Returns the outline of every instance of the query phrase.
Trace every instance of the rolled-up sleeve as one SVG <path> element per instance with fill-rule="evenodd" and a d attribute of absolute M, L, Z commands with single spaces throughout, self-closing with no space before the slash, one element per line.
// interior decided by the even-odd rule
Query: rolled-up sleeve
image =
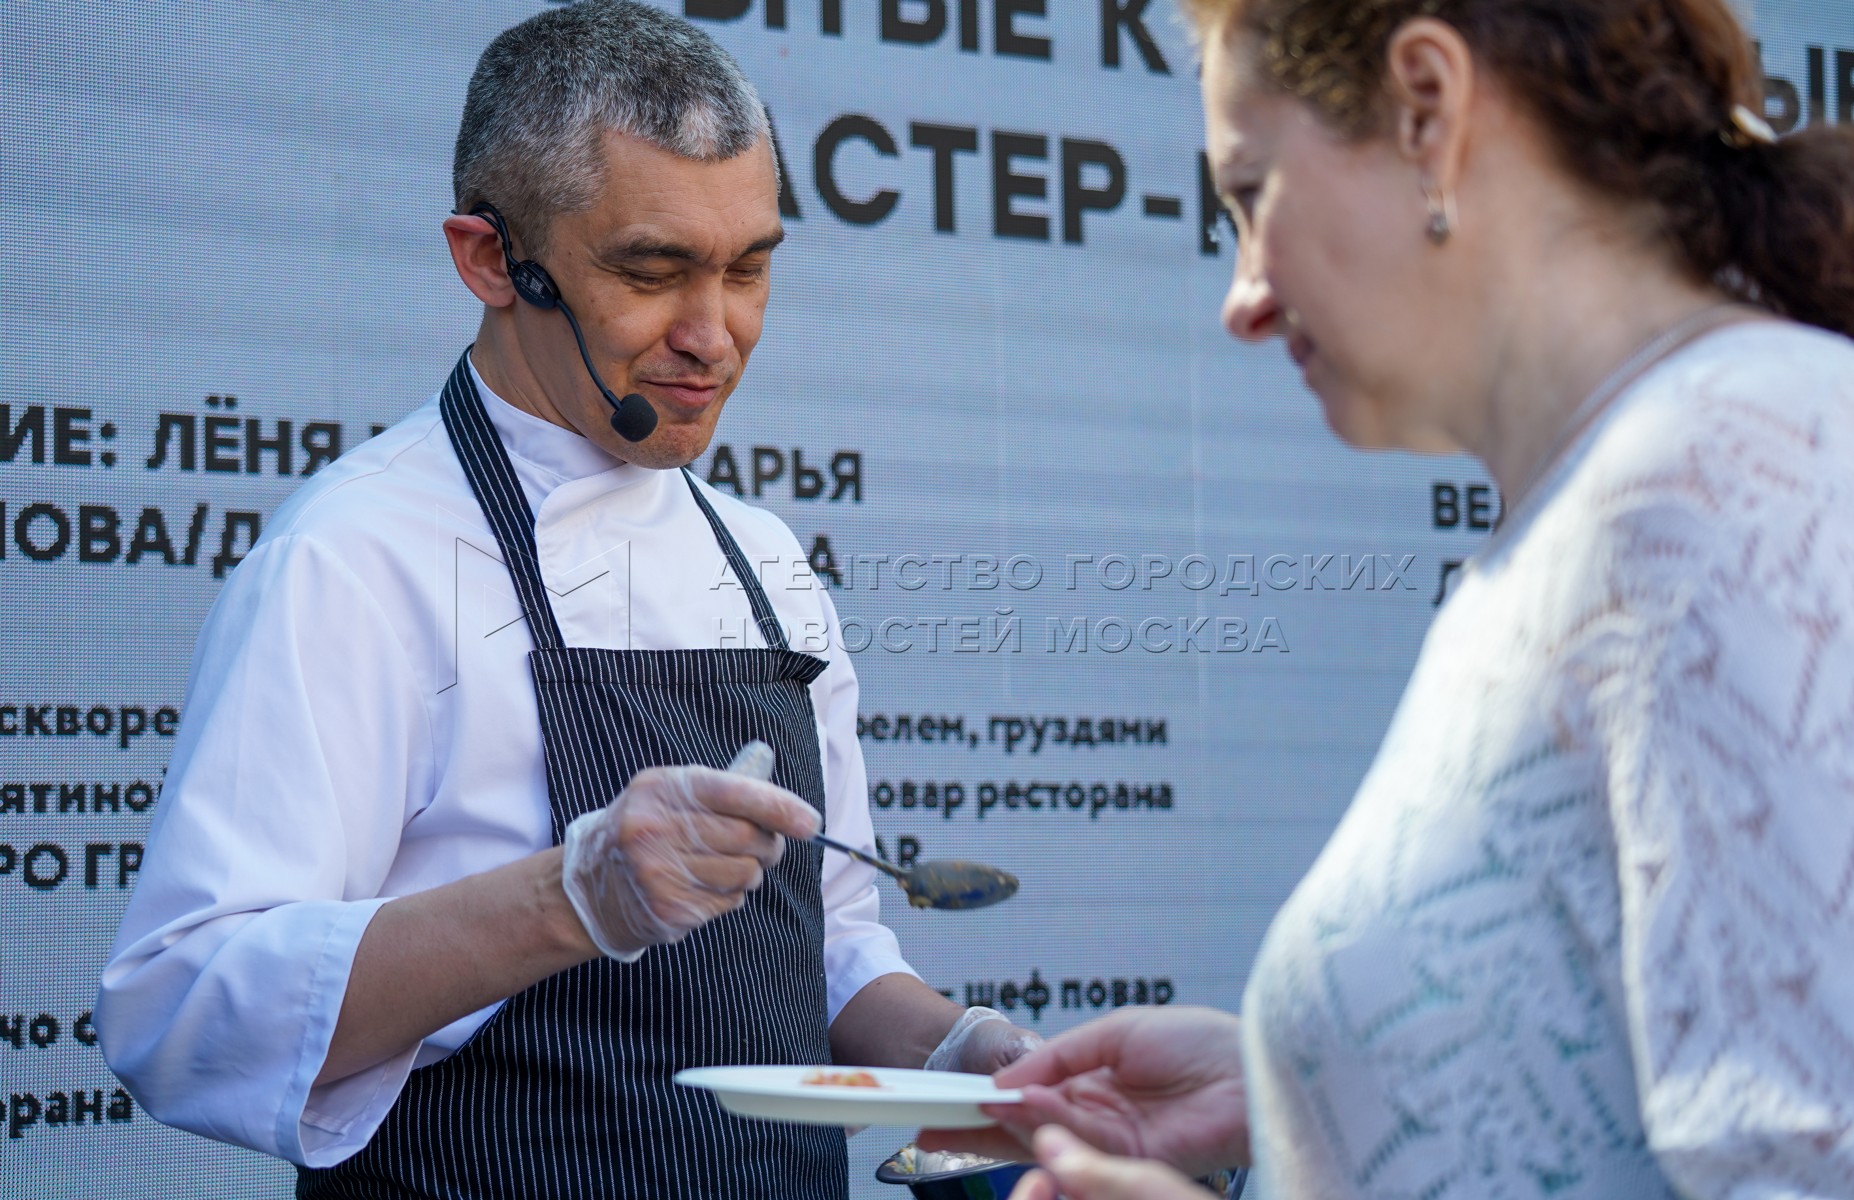
<path fill-rule="evenodd" d="M 838 1013 L 864 986 L 885 974 L 915 974 L 903 956 L 893 932 L 880 920 L 881 899 L 875 869 L 839 854 L 826 852 L 822 882 L 825 913 L 825 961 L 830 1019 L 834 1021 Z M 869 809 L 866 771 L 857 734 L 858 684 L 843 641 L 836 611 L 827 593 L 817 592 L 828 637 L 829 665 L 812 688 L 818 709 L 826 792 L 826 819 L 830 834 L 839 841 L 874 852 L 874 831 Z"/>
<path fill-rule="evenodd" d="M 366 1144 L 400 1091 L 417 1048 L 375 1069 L 322 1088 L 311 1086 L 327 1055 L 357 944 L 383 899 L 377 894 L 397 851 L 410 797 L 429 789 L 431 722 L 405 653 L 376 604 L 337 555 L 304 539 L 284 537 L 262 544 L 229 579 L 202 631 L 189 683 L 187 706 L 138 883 L 101 982 L 96 1019 L 106 1060 L 152 1116 L 174 1126 L 314 1167 L 336 1163 Z"/>

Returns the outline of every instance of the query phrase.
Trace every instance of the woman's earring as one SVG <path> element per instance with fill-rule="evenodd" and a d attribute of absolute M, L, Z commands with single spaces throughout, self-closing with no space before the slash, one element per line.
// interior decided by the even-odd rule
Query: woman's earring
<path fill-rule="evenodd" d="M 1441 246 L 1448 242 L 1458 224 L 1458 218 L 1452 193 L 1425 185 L 1424 191 L 1428 202 L 1428 221 L 1425 233 L 1433 245 Z"/>

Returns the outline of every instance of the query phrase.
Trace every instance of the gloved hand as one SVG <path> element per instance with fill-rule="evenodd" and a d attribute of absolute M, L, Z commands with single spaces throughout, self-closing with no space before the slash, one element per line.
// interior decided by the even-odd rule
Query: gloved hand
<path fill-rule="evenodd" d="M 987 1007 L 972 1007 L 967 1009 L 926 1061 L 924 1069 L 989 1075 L 1022 1057 L 1042 1044 L 1043 1038 L 1034 1032 L 1017 1027 L 1001 1014 Z"/>
<path fill-rule="evenodd" d="M 678 766 L 640 771 L 609 806 L 581 816 L 568 826 L 564 840 L 563 886 L 592 941 L 609 957 L 632 962 L 650 945 L 675 942 L 705 923 L 740 906 L 783 854 L 785 836 L 806 840 L 820 828 L 817 811 L 793 793 L 749 776 L 697 766 Z"/>

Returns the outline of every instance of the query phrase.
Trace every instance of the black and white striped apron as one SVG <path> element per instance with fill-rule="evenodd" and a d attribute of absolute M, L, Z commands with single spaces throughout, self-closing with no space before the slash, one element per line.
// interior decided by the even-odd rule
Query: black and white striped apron
<path fill-rule="evenodd" d="M 693 1065 L 829 1063 L 820 850 L 789 843 L 781 861 L 741 908 L 628 965 L 603 958 L 562 972 L 513 997 L 456 1054 L 413 1073 L 379 1131 L 359 1154 L 330 1169 L 299 1170 L 297 1196 L 306 1200 L 717 1198 L 845 1198 L 846 1144 L 842 1130 L 757 1122 L 725 1114 L 707 1092 L 677 1087 L 671 1075 Z M 554 838 L 577 816 L 607 804 L 636 772 L 654 765 L 696 763 L 723 768 L 746 740 L 765 739 L 777 753 L 775 781 L 824 811 L 824 785 L 808 684 L 824 669 L 823 660 L 792 651 L 752 568 L 691 477 L 685 476 L 747 596 L 768 648 L 627 651 L 565 647 L 538 568 L 533 515 L 464 361 L 460 360 L 442 398 L 443 420 L 512 575 L 536 645 L 529 658 L 540 709 Z"/>

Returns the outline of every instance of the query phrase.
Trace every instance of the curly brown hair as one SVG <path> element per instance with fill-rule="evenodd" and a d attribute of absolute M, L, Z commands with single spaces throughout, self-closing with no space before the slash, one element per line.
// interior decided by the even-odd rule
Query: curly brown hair
<path fill-rule="evenodd" d="M 1651 202 L 1661 219 L 1660 233 L 1699 278 L 1712 280 L 1732 295 L 1810 324 L 1854 335 L 1854 130 L 1817 125 L 1770 145 L 1736 134 L 1731 114 L 1737 105 L 1761 114 L 1765 89 L 1755 46 L 1725 0 L 1184 0 L 1206 40 L 1237 30 L 1253 36 L 1263 79 L 1316 108 L 1329 125 L 1352 137 L 1372 137 L 1384 124 L 1386 55 L 1394 33 L 1410 19 L 1433 16 L 1458 30 L 1475 55 L 1540 122 L 1571 173 L 1618 200 Z"/>

